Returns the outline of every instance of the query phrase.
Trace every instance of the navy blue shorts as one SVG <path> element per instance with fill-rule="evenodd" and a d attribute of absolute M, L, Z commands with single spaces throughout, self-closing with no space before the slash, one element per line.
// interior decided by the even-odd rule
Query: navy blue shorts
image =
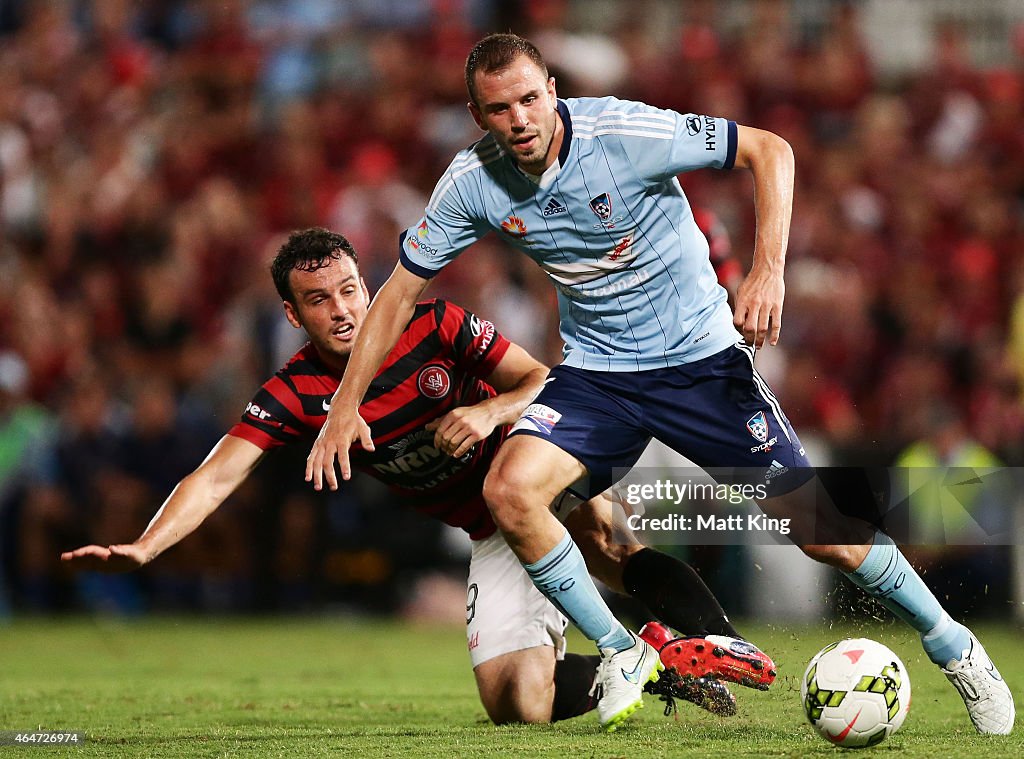
<path fill-rule="evenodd" d="M 753 367 L 753 349 L 740 343 L 705 359 L 672 367 L 636 372 L 599 372 L 560 365 L 552 369 L 543 389 L 513 428 L 511 434 L 526 434 L 545 439 L 577 458 L 588 469 L 589 485 L 579 495 L 588 497 L 608 488 L 636 463 L 652 437 L 656 438 L 704 469 L 737 468 L 737 480 L 768 483 L 769 496 L 779 495 L 794 489 L 813 476 L 804 449 L 773 393 Z"/>

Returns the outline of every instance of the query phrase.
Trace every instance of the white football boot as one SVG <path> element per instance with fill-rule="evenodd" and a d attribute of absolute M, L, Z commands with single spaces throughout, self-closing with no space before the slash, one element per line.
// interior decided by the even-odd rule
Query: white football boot
<path fill-rule="evenodd" d="M 985 650 L 974 634 L 970 633 L 971 646 L 966 650 L 960 660 L 952 660 L 941 670 L 963 698 L 971 720 L 979 733 L 1001 735 L 1010 734 L 1014 723 L 1015 709 L 1012 694 Z"/>
<path fill-rule="evenodd" d="M 664 667 L 656 650 L 650 644 L 629 632 L 635 643 L 629 648 L 618 652 L 610 648 L 601 650 L 601 659 L 591 693 L 599 696 L 597 708 L 600 724 L 609 732 L 613 732 L 631 715 L 643 706 L 642 695 L 645 684 L 655 679 Z"/>

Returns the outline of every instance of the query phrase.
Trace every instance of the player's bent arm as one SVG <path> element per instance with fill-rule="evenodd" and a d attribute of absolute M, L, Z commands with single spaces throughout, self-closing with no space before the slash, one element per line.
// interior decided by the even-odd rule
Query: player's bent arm
<path fill-rule="evenodd" d="M 771 132 L 738 125 L 735 166 L 749 169 L 753 176 L 756 231 L 751 272 L 738 289 L 734 321 L 748 342 L 761 347 L 766 338 L 771 345 L 777 344 L 780 332 L 784 293 L 783 273 L 791 219 L 795 167 L 792 149 L 786 141 Z"/>
<path fill-rule="evenodd" d="M 488 403 L 492 403 L 497 409 L 500 424 L 512 424 L 541 390 L 548 375 L 548 368 L 528 353 L 526 349 L 514 343 L 509 343 L 509 347 L 493 372 L 487 376 L 487 383 L 500 393 L 497 397 L 489 398 Z"/>
<path fill-rule="evenodd" d="M 512 342 L 502 359 L 487 378 L 487 382 L 500 393 L 495 397 L 484 401 L 479 405 L 486 404 L 491 411 L 497 425 L 510 424 L 514 423 L 526 407 L 540 391 L 548 374 L 549 368 L 534 359 L 524 348 Z"/>
<path fill-rule="evenodd" d="M 389 353 L 393 349 L 413 314 L 417 302 L 430 281 L 413 273 L 399 263 L 373 299 L 350 355 L 343 379 L 332 401 L 332 413 L 336 404 L 346 408 L 357 408 L 376 373 Z"/>
<path fill-rule="evenodd" d="M 225 435 L 196 470 L 181 480 L 165 501 L 141 536 L 133 543 L 106 547 L 88 546 L 61 555 L 62 559 L 91 565 L 95 568 L 118 569 L 129 569 L 146 564 L 190 534 L 234 492 L 260 462 L 266 452 L 254 444 L 237 437 Z"/>
<path fill-rule="evenodd" d="M 463 456 L 475 443 L 488 437 L 497 426 L 514 424 L 526 407 L 540 391 L 548 373 L 548 368 L 532 357 L 526 350 L 512 342 L 486 381 L 500 393 L 471 406 L 458 407 L 426 427 L 435 430 L 435 447 L 455 457 Z"/>
<path fill-rule="evenodd" d="M 168 497 L 144 532 L 134 543 L 146 551 L 147 561 L 152 560 L 191 533 L 235 491 L 256 467 L 266 452 L 247 440 L 230 435 L 224 435 L 199 467 L 180 482 Z"/>
<path fill-rule="evenodd" d="M 370 429 L 358 414 L 358 406 L 377 371 L 398 340 L 414 313 L 416 303 L 430 281 L 411 272 L 399 263 L 373 300 L 352 349 L 341 384 L 332 399 L 330 411 L 307 458 L 305 479 L 320 491 L 325 481 L 332 491 L 338 488 L 335 466 L 336 459 L 344 480 L 352 477 L 348 451 L 352 443 L 358 439 L 365 450 L 374 450 Z"/>
<path fill-rule="evenodd" d="M 738 126 L 735 166 L 750 169 L 754 183 L 754 199 L 757 225 L 754 254 L 754 266 L 762 265 L 773 269 L 784 265 L 792 208 L 795 171 L 795 161 L 791 147 L 786 141 L 774 133 L 746 126 Z"/>

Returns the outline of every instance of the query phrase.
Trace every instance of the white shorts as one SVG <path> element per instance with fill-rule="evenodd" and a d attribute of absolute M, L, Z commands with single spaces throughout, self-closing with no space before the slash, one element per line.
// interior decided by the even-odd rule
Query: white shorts
<path fill-rule="evenodd" d="M 506 653 L 541 646 L 553 646 L 558 660 L 564 658 L 566 644 L 565 631 L 568 621 L 534 585 L 525 570 L 499 532 L 485 539 L 473 542 L 468 581 L 467 606 L 467 641 L 473 667 Z"/>

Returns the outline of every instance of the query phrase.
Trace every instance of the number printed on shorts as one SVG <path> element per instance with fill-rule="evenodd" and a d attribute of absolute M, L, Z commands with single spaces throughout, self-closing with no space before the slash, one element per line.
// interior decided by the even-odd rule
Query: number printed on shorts
<path fill-rule="evenodd" d="M 467 612 L 466 624 L 470 624 L 474 618 L 476 613 L 476 604 L 479 594 L 478 584 L 474 583 L 469 585 L 468 589 L 466 610 Z"/>

